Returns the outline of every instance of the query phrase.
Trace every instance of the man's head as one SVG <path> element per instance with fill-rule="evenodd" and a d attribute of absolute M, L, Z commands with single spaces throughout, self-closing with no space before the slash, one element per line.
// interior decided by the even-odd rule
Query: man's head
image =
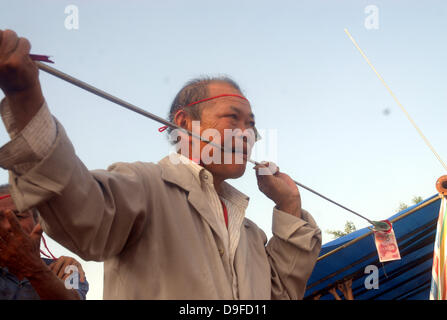
<path fill-rule="evenodd" d="M 243 175 L 246 165 L 246 158 L 239 156 L 236 162 L 236 146 L 241 147 L 245 153 L 249 153 L 251 146 L 247 144 L 245 136 L 251 132 L 252 137 L 256 134 L 254 118 L 250 104 L 243 96 L 239 87 L 233 80 L 225 77 L 217 78 L 202 78 L 193 80 L 187 83 L 179 92 L 172 103 L 169 116 L 169 120 L 186 129 L 193 132 L 193 121 L 200 121 L 200 133 L 203 138 L 210 140 L 234 152 L 226 152 L 220 151 L 204 142 L 200 142 L 200 164 L 213 173 L 214 177 L 221 180 L 232 178 L 237 178 Z M 187 153 L 192 159 L 196 153 L 191 147 L 191 142 L 198 140 L 190 137 L 188 141 L 189 149 Z M 196 101 L 222 96 L 221 97 L 194 104 Z M 180 152 L 185 154 L 184 146 Z"/>
<path fill-rule="evenodd" d="M 10 186 L 6 184 L 4 185 L 0 185 L 0 211 L 12 210 L 16 215 L 22 228 L 27 234 L 31 234 L 32 231 L 38 221 L 38 210 L 34 209 L 23 212 L 18 212 L 18 211 L 11 197 L 4 197 L 10 194 Z"/>

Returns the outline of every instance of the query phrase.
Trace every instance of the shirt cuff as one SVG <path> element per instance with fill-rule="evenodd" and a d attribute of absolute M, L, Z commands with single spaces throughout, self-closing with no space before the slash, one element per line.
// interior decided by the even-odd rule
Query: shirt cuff
<path fill-rule="evenodd" d="M 0 148 L 0 166 L 8 170 L 12 170 L 19 174 L 24 174 L 48 154 L 56 138 L 57 131 L 55 122 L 45 101 L 36 114 L 22 131 L 18 133 L 15 122 L 6 99 L 3 99 L 0 106 L 2 119 L 9 134 L 12 140 Z"/>
<path fill-rule="evenodd" d="M 274 235 L 285 241 L 287 241 L 297 230 L 303 226 L 307 225 L 310 221 L 308 219 L 308 213 L 304 210 L 302 210 L 302 214 L 301 219 L 293 215 L 280 210 L 274 207 L 273 211 L 272 232 Z"/>

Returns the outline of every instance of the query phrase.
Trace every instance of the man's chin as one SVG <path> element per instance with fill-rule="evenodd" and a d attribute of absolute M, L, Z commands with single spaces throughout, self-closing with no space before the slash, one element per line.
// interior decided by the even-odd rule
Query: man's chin
<path fill-rule="evenodd" d="M 246 163 L 245 160 L 243 164 L 229 164 L 223 165 L 225 168 L 226 174 L 229 180 L 230 179 L 236 179 L 244 175 L 246 168 Z"/>
<path fill-rule="evenodd" d="M 244 175 L 246 167 L 246 163 L 245 160 L 243 164 L 214 164 L 210 166 L 206 166 L 207 169 L 214 174 L 224 178 L 224 180 L 227 179 L 236 179 Z"/>

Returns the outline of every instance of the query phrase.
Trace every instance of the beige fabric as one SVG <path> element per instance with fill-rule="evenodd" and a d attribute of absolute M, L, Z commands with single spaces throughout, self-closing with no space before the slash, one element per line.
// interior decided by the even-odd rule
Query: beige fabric
<path fill-rule="evenodd" d="M 224 236 L 196 178 L 184 164 L 173 165 L 167 156 L 158 163 L 117 163 L 105 170 L 89 171 L 76 156 L 62 126 L 56 120 L 57 136 L 48 154 L 24 174 L 10 171 L 10 182 L 12 186 L 12 196 L 19 210 L 24 210 L 37 205 L 43 219 L 43 229 L 54 239 L 86 260 L 105 261 L 104 299 L 231 299 L 236 298 L 233 292 L 228 250 L 224 250 Z M 237 291 L 240 299 L 299 299 L 303 296 L 307 279 L 310 275 L 321 247 L 321 232 L 310 215 L 305 210 L 301 219 L 274 209 L 272 230 L 274 235 L 268 243 L 264 232 L 248 219 L 244 218 L 233 266 L 237 275 Z M 4 160 L 3 147 L 0 151 L 0 167 L 11 170 L 14 164 Z M 21 134 L 8 144 L 13 145 Z M 34 159 L 21 159 L 23 163 Z"/>
<path fill-rule="evenodd" d="M 200 185 L 206 198 L 205 200 L 210 204 L 210 210 L 214 213 L 219 228 L 223 238 L 223 247 L 228 253 L 228 261 L 225 263 L 229 263 L 231 272 L 231 279 L 233 294 L 235 299 L 239 298 L 237 276 L 234 266 L 234 260 L 236 251 L 239 241 L 241 228 L 245 215 L 245 211 L 248 205 L 249 198 L 226 182 L 222 188 L 222 194 L 218 195 L 214 187 L 212 174 L 206 169 L 182 155 L 173 154 L 171 157 L 178 157 L 179 161 L 182 161 L 192 173 Z M 228 219 L 228 228 L 226 227 L 221 200 L 225 205 L 227 209 Z"/>
<path fill-rule="evenodd" d="M 45 102 L 27 126 L 20 132 L 18 132 L 15 122 L 6 99 L 3 99 L 0 104 L 0 110 L 3 121 L 9 135 L 14 141 L 7 144 L 0 149 L 0 153 L 2 156 L 2 162 L 6 165 L 12 167 L 14 171 L 20 174 L 26 172 L 31 168 L 48 153 L 52 146 L 56 137 L 56 126 L 54 121 Z"/>

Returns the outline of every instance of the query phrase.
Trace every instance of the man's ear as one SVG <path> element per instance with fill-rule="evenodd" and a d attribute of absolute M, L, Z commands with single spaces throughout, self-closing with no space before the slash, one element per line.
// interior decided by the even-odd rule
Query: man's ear
<path fill-rule="evenodd" d="M 174 123 L 183 128 L 189 131 L 192 131 L 192 120 L 188 113 L 183 110 L 179 110 L 174 117 Z"/>

